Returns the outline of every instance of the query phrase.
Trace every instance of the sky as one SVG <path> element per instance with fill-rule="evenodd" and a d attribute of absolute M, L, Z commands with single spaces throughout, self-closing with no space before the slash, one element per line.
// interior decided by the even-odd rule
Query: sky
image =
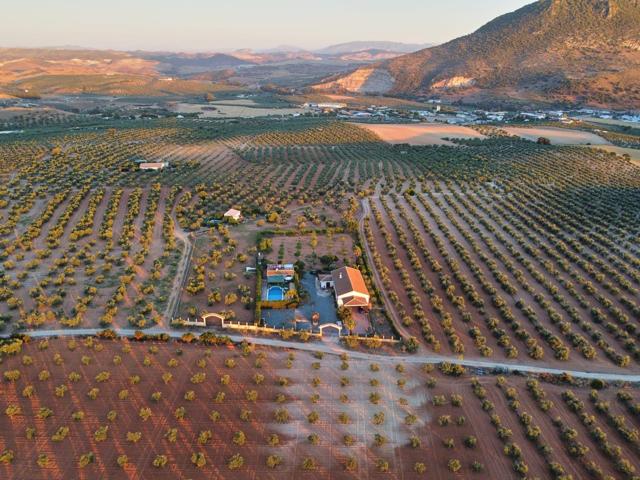
<path fill-rule="evenodd" d="M 124 50 L 225 51 L 243 48 L 264 49 L 284 45 L 291 45 L 307 49 L 319 48 L 333 44 L 358 40 L 382 40 L 412 43 L 440 43 L 471 32 L 498 15 L 518 9 L 532 0 L 31 0 L 6 2 L 2 9 L 1 47 L 76 46 Z"/>

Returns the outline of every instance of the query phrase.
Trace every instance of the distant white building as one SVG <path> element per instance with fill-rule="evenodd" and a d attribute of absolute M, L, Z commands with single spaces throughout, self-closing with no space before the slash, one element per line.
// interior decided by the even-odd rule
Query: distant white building
<path fill-rule="evenodd" d="M 549 111 L 548 110 L 547 115 L 552 118 L 559 119 L 566 118 L 566 113 L 563 111 L 559 111 L 561 110 L 557 111 Z"/>
<path fill-rule="evenodd" d="M 168 166 L 168 162 L 141 162 L 143 163 L 139 163 L 139 168 L 140 170 L 149 171 L 157 171 L 162 170 L 166 167 Z"/>
<path fill-rule="evenodd" d="M 545 113 L 531 112 L 522 112 L 521 111 L 520 116 L 525 118 L 537 120 L 543 120 L 547 118 L 547 116 Z"/>
<path fill-rule="evenodd" d="M 224 214 L 224 218 L 229 219 L 231 219 L 237 222 L 241 220 L 242 218 L 241 212 L 239 210 L 231 208 L 226 212 Z"/>
<path fill-rule="evenodd" d="M 346 108 L 348 104 L 342 103 L 306 103 L 302 106 L 305 108 L 308 108 L 324 110 L 338 110 Z"/>
<path fill-rule="evenodd" d="M 506 115 L 506 112 L 487 112 L 485 117 L 489 120 L 495 121 L 499 121 L 499 122 L 503 121 Z"/>
<path fill-rule="evenodd" d="M 619 120 L 628 121 L 626 122 L 640 123 L 640 115 L 622 115 Z"/>

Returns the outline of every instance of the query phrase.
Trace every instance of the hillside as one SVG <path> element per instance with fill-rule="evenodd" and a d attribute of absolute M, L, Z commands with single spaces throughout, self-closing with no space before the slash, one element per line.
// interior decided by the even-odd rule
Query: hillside
<path fill-rule="evenodd" d="M 251 65 L 252 62 L 238 58 L 232 55 L 224 54 L 220 53 L 206 54 L 163 53 L 159 54 L 154 54 L 143 52 L 138 52 L 141 58 L 157 62 L 157 68 L 161 73 L 180 75 L 186 75 L 207 72 L 211 72 L 241 66 Z"/>
<path fill-rule="evenodd" d="M 640 2 L 636 0 L 540 0 L 511 13 L 498 17 L 473 33 L 438 46 L 358 69 L 347 75 L 331 78 L 315 87 L 321 90 L 330 90 L 399 95 L 434 95 L 454 96 L 469 100 L 506 97 L 527 100 L 564 101 L 636 108 L 640 106 Z"/>
<path fill-rule="evenodd" d="M 349 71 L 361 65 L 397 57 L 403 53 L 374 49 L 335 55 L 321 55 L 284 46 L 282 51 L 266 51 L 238 50 L 229 54 L 217 53 L 204 53 L 125 51 L 85 49 L 80 47 L 32 48 L 0 48 L 0 97 L 36 98 L 43 95 L 69 94 L 153 95 L 205 93 L 212 90 L 211 81 L 227 82 L 232 81 L 250 85 L 276 83 L 289 87 L 307 86 L 329 76 Z"/>

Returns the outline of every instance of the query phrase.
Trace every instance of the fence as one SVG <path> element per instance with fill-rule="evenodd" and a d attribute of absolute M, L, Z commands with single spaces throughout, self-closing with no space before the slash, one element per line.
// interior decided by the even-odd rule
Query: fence
<path fill-rule="evenodd" d="M 281 334 L 283 332 L 303 333 L 307 333 L 311 336 L 322 337 L 322 333 L 315 333 L 308 330 L 297 330 L 289 328 L 283 327 L 279 328 L 269 327 L 264 327 L 253 324 L 241 323 L 242 322 L 222 320 L 221 325 L 223 329 L 229 328 L 238 330 L 253 331 L 267 333 Z"/>
<path fill-rule="evenodd" d="M 260 332 L 274 334 L 281 334 L 284 332 L 291 332 L 295 334 L 306 333 L 313 337 L 322 338 L 324 327 L 320 325 L 319 332 L 315 332 L 308 330 L 300 330 L 284 327 L 279 328 L 260 326 L 253 324 L 230 320 L 226 320 L 223 315 L 214 313 L 203 314 L 199 319 L 194 320 L 186 319 L 188 320 L 181 319 L 180 326 L 195 327 L 207 327 L 207 319 L 213 317 L 219 319 L 221 323 L 221 328 L 226 329 Z M 349 335 L 343 334 L 340 328 L 337 335 L 344 339 L 355 339 L 359 341 L 378 341 L 382 343 L 396 344 L 402 342 L 398 338 L 381 336 L 369 336 L 357 334 Z M 335 328 L 334 324 L 326 324 L 325 328 Z"/>
<path fill-rule="evenodd" d="M 357 334 L 353 335 L 341 335 L 341 338 L 345 339 L 345 340 L 350 338 L 355 339 L 359 341 L 379 341 L 383 343 L 387 343 L 394 344 L 401 343 L 400 339 L 394 337 L 376 336 L 372 336 L 360 335 Z"/>

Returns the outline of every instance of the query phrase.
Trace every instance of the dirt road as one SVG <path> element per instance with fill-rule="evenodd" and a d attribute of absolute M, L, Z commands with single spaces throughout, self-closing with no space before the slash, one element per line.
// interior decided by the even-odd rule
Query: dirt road
<path fill-rule="evenodd" d="M 634 383 L 640 383 L 640 374 L 635 373 L 631 374 L 573 370 L 567 370 L 527 364 L 494 362 L 484 360 L 464 359 L 435 355 L 384 355 L 372 353 L 352 351 L 342 347 L 339 343 L 319 342 L 302 343 L 263 337 L 252 337 L 232 334 L 227 336 L 234 342 L 248 341 L 253 344 L 271 347 L 292 349 L 311 352 L 322 352 L 326 354 L 339 355 L 346 353 L 353 359 L 359 359 L 373 362 L 384 363 L 436 364 L 446 362 L 472 368 L 491 370 L 498 369 L 505 373 L 512 372 L 518 372 L 536 374 L 549 374 L 558 375 L 566 373 L 575 378 L 586 379 L 601 379 L 607 381 L 620 381 Z M 34 338 L 82 336 L 96 335 L 101 329 L 61 329 L 59 330 L 39 330 L 25 333 Z M 202 333 L 206 330 L 171 330 L 155 327 L 144 331 L 147 334 L 166 334 L 172 338 L 179 338 L 185 333 L 190 332 L 197 335 Z M 136 331 L 132 329 L 114 329 L 119 336 L 129 338 L 134 336 Z M 9 337 L 8 333 L 0 336 Z"/>
<path fill-rule="evenodd" d="M 176 219 L 174 218 L 175 229 L 174 234 L 184 244 L 183 251 L 177 269 L 170 295 L 167 302 L 167 306 L 164 313 L 164 318 L 165 326 L 169 326 L 171 321 L 176 317 L 180 303 L 180 299 L 187 277 L 190 268 L 193 251 L 193 244 L 191 240 L 191 235 L 181 229 Z"/>
<path fill-rule="evenodd" d="M 388 313 L 396 330 L 405 340 L 412 336 L 404 326 L 398 314 L 389 298 L 388 293 L 381 279 L 378 271 L 372 267 L 371 270 L 374 276 L 374 280 L 378 289 L 381 293 L 385 309 Z M 369 262 L 372 262 L 373 256 L 370 247 L 367 243 L 364 228 L 365 219 L 370 216 L 370 207 L 367 199 L 361 199 L 362 213 L 358 223 L 359 234 Z"/>

